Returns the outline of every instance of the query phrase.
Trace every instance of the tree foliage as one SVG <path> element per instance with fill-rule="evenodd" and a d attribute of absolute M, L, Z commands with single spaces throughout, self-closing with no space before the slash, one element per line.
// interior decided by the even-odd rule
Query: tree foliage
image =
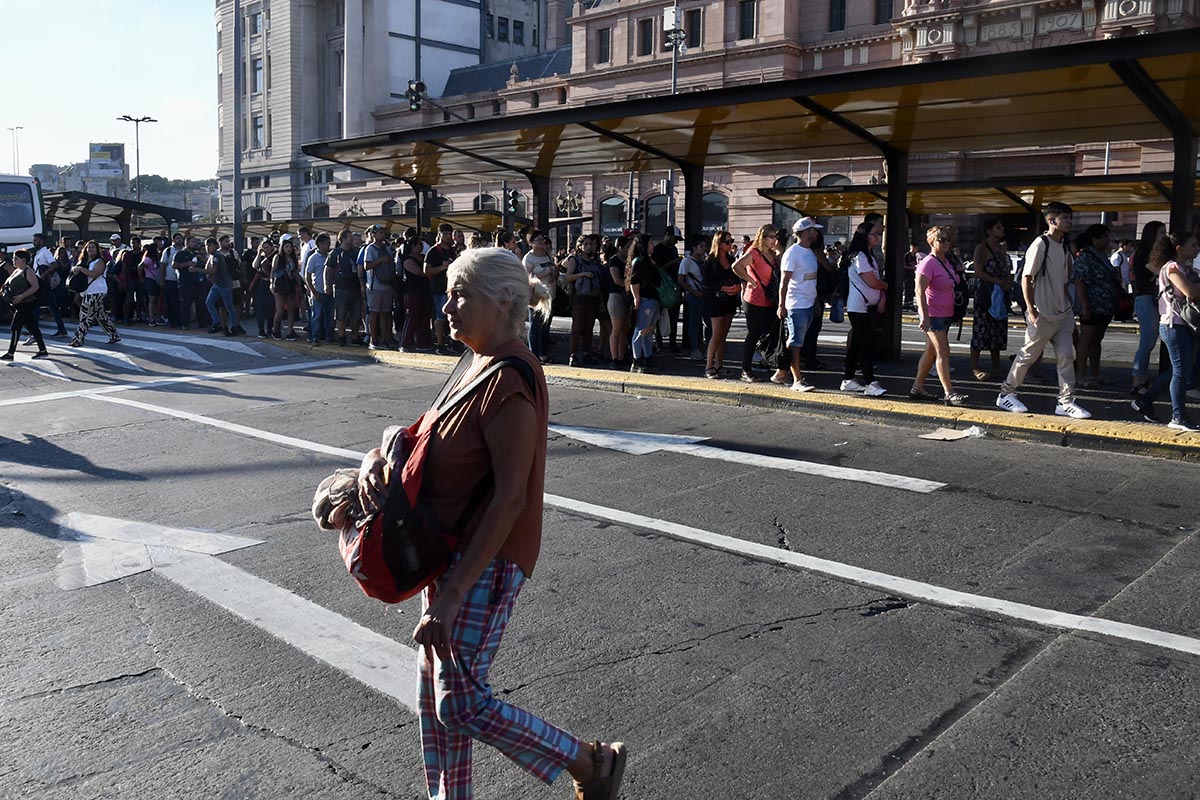
<path fill-rule="evenodd" d="M 143 194 L 155 194 L 176 193 L 209 188 L 213 183 L 209 180 L 185 180 L 181 179 L 169 180 L 161 175 L 153 174 L 145 174 L 130 181 L 130 192 L 136 195 L 139 182 Z"/>

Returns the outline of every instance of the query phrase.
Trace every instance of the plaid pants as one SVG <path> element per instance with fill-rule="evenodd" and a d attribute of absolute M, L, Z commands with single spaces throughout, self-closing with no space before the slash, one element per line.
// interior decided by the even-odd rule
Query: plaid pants
<path fill-rule="evenodd" d="M 418 660 L 418 698 L 424 765 L 429 796 L 434 800 L 470 800 L 472 793 L 472 747 L 474 739 L 491 745 L 534 776 L 550 784 L 578 754 L 584 742 L 533 715 L 494 697 L 486 677 L 525 576 L 516 564 L 496 558 L 472 586 L 454 622 L 451 637 L 452 659 L 443 662 L 435 653 L 431 661 L 421 647 Z M 423 609 L 432 602 L 439 581 L 423 593 Z M 455 555 L 451 570 L 459 561 Z"/>

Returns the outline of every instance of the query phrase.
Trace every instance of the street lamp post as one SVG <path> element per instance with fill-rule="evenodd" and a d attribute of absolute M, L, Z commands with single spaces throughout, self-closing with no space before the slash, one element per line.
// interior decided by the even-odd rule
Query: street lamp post
<path fill-rule="evenodd" d="M 157 120 L 147 116 L 136 118 L 129 115 L 124 115 L 116 119 L 119 121 L 123 121 L 135 123 L 135 167 L 136 171 L 135 184 L 135 192 L 137 201 L 140 202 L 140 124 L 157 122 Z"/>
<path fill-rule="evenodd" d="M 676 4 L 663 10 L 663 24 L 664 34 L 672 51 L 671 80 L 671 95 L 675 95 L 677 91 L 677 72 L 679 56 L 686 53 L 686 32 L 683 30 L 681 12 L 678 5 L 678 0 L 674 0 Z M 669 229 L 673 229 L 675 225 L 675 208 L 673 170 L 669 169 L 667 173 L 666 185 L 667 207 L 667 224 Z"/>
<path fill-rule="evenodd" d="M 12 133 L 13 145 L 13 174 L 20 174 L 19 153 L 19 131 L 23 129 L 23 126 L 14 126 L 7 129 Z"/>

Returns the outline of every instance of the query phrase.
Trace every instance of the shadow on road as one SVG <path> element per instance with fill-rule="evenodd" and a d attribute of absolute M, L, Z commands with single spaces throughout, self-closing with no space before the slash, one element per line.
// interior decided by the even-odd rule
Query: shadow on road
<path fill-rule="evenodd" d="M 25 434 L 25 442 L 0 437 L 0 463 L 5 462 L 67 472 L 75 472 L 108 480 L 141 482 L 145 480 L 144 475 L 108 468 L 100 467 L 84 456 L 66 449 L 44 438 L 31 434 Z"/>

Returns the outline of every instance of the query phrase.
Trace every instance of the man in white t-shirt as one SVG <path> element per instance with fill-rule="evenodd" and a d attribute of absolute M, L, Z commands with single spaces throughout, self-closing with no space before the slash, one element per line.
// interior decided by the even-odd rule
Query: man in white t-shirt
<path fill-rule="evenodd" d="M 553 257 L 549 251 L 550 241 L 547 235 L 541 230 L 532 230 L 528 236 L 530 248 L 522 260 L 529 275 L 541 281 L 553 299 L 556 288 L 558 270 Z M 530 309 L 529 316 L 529 346 L 532 353 L 543 363 L 548 363 L 550 326 L 552 314 L 548 312 L 544 317 Z"/>
<path fill-rule="evenodd" d="M 1110 264 L 1119 268 L 1121 277 L 1121 286 L 1124 291 L 1131 291 L 1131 259 L 1135 249 L 1135 242 L 1126 239 L 1120 241 L 1119 247 L 1113 252 L 1110 258 Z"/>
<path fill-rule="evenodd" d="M 1055 415 L 1081 419 L 1091 418 L 1091 414 L 1074 401 L 1075 375 L 1074 363 L 1075 355 L 1074 339 L 1075 323 L 1072 299 L 1068 290 L 1073 261 L 1066 239 L 1073 221 L 1073 211 L 1069 205 L 1050 201 L 1043 212 L 1048 228 L 1047 233 L 1034 239 L 1026 254 L 1024 269 L 1021 276 L 1021 288 L 1026 304 L 1026 322 L 1025 341 L 1000 389 L 996 404 L 999 408 L 1015 413 L 1026 413 L 1029 409 L 1015 396 L 1029 370 L 1042 354 L 1047 345 L 1052 345 L 1056 356 L 1059 392 Z"/>
<path fill-rule="evenodd" d="M 38 303 L 50 308 L 56 324 L 55 338 L 65 338 L 69 335 L 64 326 L 59 298 L 63 277 L 60 273 L 57 260 L 45 243 L 45 237 L 41 234 L 34 234 L 33 239 L 34 250 L 33 265 L 39 280 Z M 58 280 L 57 286 L 53 279 L 57 274 Z M 31 342 L 27 338 L 26 345 Z"/>
<path fill-rule="evenodd" d="M 788 338 L 787 343 L 791 357 L 792 391 L 809 392 L 815 387 L 804 380 L 801 371 L 801 351 L 808 328 L 812 321 L 817 294 L 816 283 L 819 266 L 816 256 L 810 248 L 822 227 L 809 217 L 802 217 L 791 226 L 795 241 L 784 253 L 781 263 L 782 274 L 779 294 L 778 317 L 787 322 Z"/>

